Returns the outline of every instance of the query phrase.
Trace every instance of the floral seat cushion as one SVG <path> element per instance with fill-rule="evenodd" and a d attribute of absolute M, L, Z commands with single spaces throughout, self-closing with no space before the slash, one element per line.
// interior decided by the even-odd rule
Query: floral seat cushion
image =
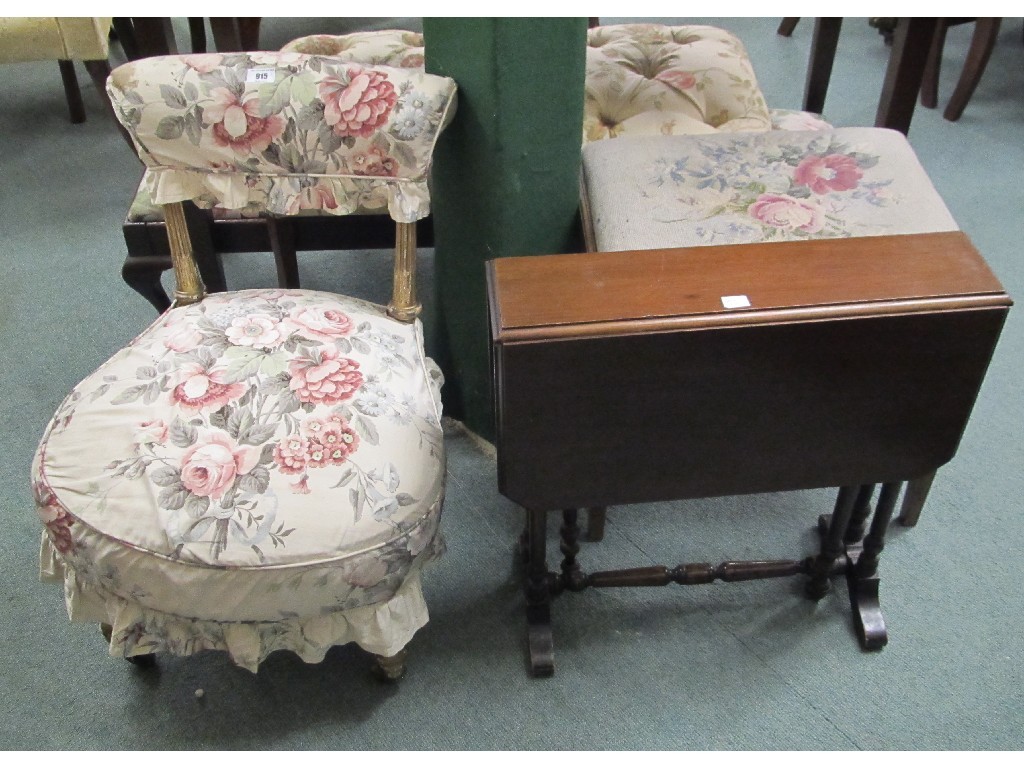
<path fill-rule="evenodd" d="M 742 42 L 732 34 L 716 27 L 691 25 L 674 27 L 655 24 L 631 24 L 597 27 L 589 30 L 586 57 L 586 88 L 584 108 L 584 143 L 619 136 L 689 134 L 770 130 L 771 116 Z"/>
<path fill-rule="evenodd" d="M 841 128 L 805 132 L 781 130 L 759 133 L 698 136 L 649 136 L 588 144 L 583 150 L 583 179 L 594 247 L 599 252 L 821 238 L 905 234 L 957 230 L 956 224 L 902 133 L 879 128 Z"/>
<path fill-rule="evenodd" d="M 126 655 L 156 651 L 190 653 L 203 648 L 227 649 L 238 663 L 253 669 L 270 651 L 289 647 L 308 661 L 318 661 L 331 645 L 354 641 L 382 656 L 397 652 L 428 619 L 417 574 L 444 547 L 437 531 L 443 494 L 444 460 L 439 413 L 439 371 L 422 354 L 421 325 L 396 322 L 378 305 L 313 291 L 252 290 L 210 295 L 202 302 L 172 309 L 74 389 L 54 417 L 37 452 L 32 482 L 45 528 L 42 559 L 47 576 L 64 579 L 71 618 L 114 623 L 113 648 Z"/>

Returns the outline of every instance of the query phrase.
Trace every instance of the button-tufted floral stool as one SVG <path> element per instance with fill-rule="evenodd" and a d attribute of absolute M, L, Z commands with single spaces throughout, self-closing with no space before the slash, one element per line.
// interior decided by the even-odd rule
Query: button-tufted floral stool
<path fill-rule="evenodd" d="M 407 68 L 422 68 L 424 64 L 424 39 L 420 32 L 390 29 L 384 30 L 356 32 L 343 35 L 311 35 L 298 38 L 282 47 L 281 51 L 330 56 L 349 61 Z"/>
<path fill-rule="evenodd" d="M 420 584 L 420 569 L 444 550 L 439 525 L 444 489 L 444 452 L 440 422 L 440 371 L 425 357 L 414 286 L 415 221 L 430 212 L 427 178 L 434 142 L 454 111 L 455 83 L 417 70 L 362 65 L 296 53 L 243 53 L 145 59 L 116 69 L 107 90 L 148 169 L 148 192 L 164 209 L 178 284 L 175 306 L 71 391 L 47 429 L 34 462 L 33 483 L 44 531 L 41 556 L 43 577 L 63 582 L 70 619 L 106 625 L 111 655 L 129 657 L 221 650 L 250 671 L 275 650 L 292 650 L 307 662 L 319 662 L 331 646 L 353 642 L 379 657 L 386 676 L 400 675 L 405 645 L 429 619 Z M 387 307 L 319 291 L 251 290 L 204 295 L 184 223 L 183 200 L 237 209 L 286 213 L 312 208 L 343 216 L 369 204 L 387 209 L 396 223 L 395 295 Z"/>
<path fill-rule="evenodd" d="M 655 24 L 624 24 L 593 27 L 588 32 L 584 128 L 584 142 L 627 136 L 699 134 L 765 131 L 773 128 L 803 130 L 830 127 L 815 114 L 769 108 L 759 87 L 754 70 L 741 40 L 724 29 L 699 25 L 670 26 Z"/>

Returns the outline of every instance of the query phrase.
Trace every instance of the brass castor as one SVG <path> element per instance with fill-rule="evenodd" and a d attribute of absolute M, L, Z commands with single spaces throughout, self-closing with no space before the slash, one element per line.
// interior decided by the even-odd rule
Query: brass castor
<path fill-rule="evenodd" d="M 125 657 L 128 662 L 141 668 L 153 668 L 156 664 L 156 655 L 152 653 L 147 654 L 141 654 Z M 112 626 L 103 622 L 100 626 L 101 632 L 106 641 L 109 643 L 112 637 Z"/>
<path fill-rule="evenodd" d="M 403 649 L 391 656 L 375 655 L 372 670 L 375 677 L 384 682 L 397 682 L 405 673 L 406 665 L 407 651 Z"/>

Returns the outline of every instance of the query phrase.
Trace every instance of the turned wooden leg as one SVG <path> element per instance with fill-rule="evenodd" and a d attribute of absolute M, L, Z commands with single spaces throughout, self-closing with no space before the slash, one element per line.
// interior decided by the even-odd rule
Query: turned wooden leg
<path fill-rule="evenodd" d="M 879 582 L 877 571 L 880 554 L 884 547 L 884 538 L 900 492 L 901 483 L 887 483 L 882 486 L 875 514 L 872 520 L 870 530 L 863 542 L 863 547 L 854 565 L 847 574 L 849 593 L 857 634 L 864 650 L 880 650 L 887 642 L 887 633 L 879 602 Z"/>
<path fill-rule="evenodd" d="M 403 648 L 395 654 L 390 656 L 375 655 L 374 660 L 373 672 L 378 679 L 387 682 L 394 682 L 400 679 L 404 675 L 406 670 L 407 650 Z"/>
<path fill-rule="evenodd" d="M 579 591 L 584 588 L 583 575 L 577 557 L 580 549 L 579 540 L 578 511 L 574 509 L 563 510 L 563 524 L 560 530 L 561 538 L 560 547 L 563 557 L 561 565 L 561 582 L 563 587 L 571 591 Z"/>
<path fill-rule="evenodd" d="M 527 510 L 527 529 L 529 556 L 525 589 L 527 608 L 529 661 L 531 675 L 535 677 L 546 677 L 554 674 L 553 647 L 553 638 L 550 613 L 550 602 L 551 598 L 546 559 L 546 529 L 547 515 L 546 511 Z"/>
<path fill-rule="evenodd" d="M 868 519 L 872 511 L 871 503 L 875 488 L 874 484 L 867 484 L 859 487 L 848 527 L 843 539 L 844 544 L 848 546 L 860 542 L 864 536 Z"/>
<path fill-rule="evenodd" d="M 936 474 L 936 470 L 908 482 L 906 488 L 898 522 L 905 527 L 914 527 L 918 521 Z"/>
<path fill-rule="evenodd" d="M 587 524 L 586 539 L 591 542 L 598 542 L 603 540 L 605 532 L 606 516 L 606 507 L 592 507 L 587 509 Z"/>
<path fill-rule="evenodd" d="M 86 121 L 86 116 L 83 101 L 76 75 L 73 60 L 59 60 L 58 65 L 62 79 L 71 122 L 77 124 Z"/>
<path fill-rule="evenodd" d="M 811 567 L 811 577 L 806 586 L 807 597 L 817 600 L 825 596 L 831 588 L 831 572 L 836 561 L 843 553 L 843 539 L 847 530 L 854 508 L 858 487 L 854 486 L 845 486 L 840 489 L 827 532 L 823 538 L 820 552 Z"/>

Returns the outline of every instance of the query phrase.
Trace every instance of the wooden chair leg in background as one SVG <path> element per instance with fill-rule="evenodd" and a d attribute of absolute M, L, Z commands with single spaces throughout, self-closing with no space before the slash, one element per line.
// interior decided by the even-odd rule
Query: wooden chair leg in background
<path fill-rule="evenodd" d="M 77 124 L 86 121 L 86 116 L 83 101 L 76 75 L 74 62 L 70 60 L 59 60 L 58 64 L 62 79 L 71 122 Z"/>
<path fill-rule="evenodd" d="M 281 217 L 271 216 L 266 219 L 271 248 L 275 261 L 279 287 L 291 289 L 300 289 L 300 281 L 297 263 L 297 254 L 295 246 L 294 230 L 290 221 Z"/>
<path fill-rule="evenodd" d="M 984 71 L 996 42 L 1000 28 L 1001 18 L 979 18 L 977 20 L 966 62 L 957 85 L 942 116 L 947 120 L 955 122 L 959 119 L 978 84 Z"/>
<path fill-rule="evenodd" d="M 935 108 L 937 104 L 938 83 L 941 66 L 942 54 L 948 29 L 951 25 L 949 19 L 938 19 L 932 41 L 929 50 L 921 85 L 920 100 L 921 105 L 927 108 Z"/>
<path fill-rule="evenodd" d="M 187 19 L 190 37 L 190 46 L 193 53 L 203 53 L 207 52 L 207 41 L 205 25 L 205 19 L 202 17 L 188 17 Z"/>
<path fill-rule="evenodd" d="M 217 52 L 244 51 L 259 50 L 258 40 L 261 17 L 238 18 L 218 17 L 210 17 L 210 25 Z"/>
<path fill-rule="evenodd" d="M 778 35 L 786 37 L 790 37 L 794 31 L 801 17 L 785 17 L 781 22 L 777 30 Z"/>
<path fill-rule="evenodd" d="M 816 17 L 812 40 L 804 95 L 803 110 L 822 114 L 842 24 L 842 17 Z"/>

